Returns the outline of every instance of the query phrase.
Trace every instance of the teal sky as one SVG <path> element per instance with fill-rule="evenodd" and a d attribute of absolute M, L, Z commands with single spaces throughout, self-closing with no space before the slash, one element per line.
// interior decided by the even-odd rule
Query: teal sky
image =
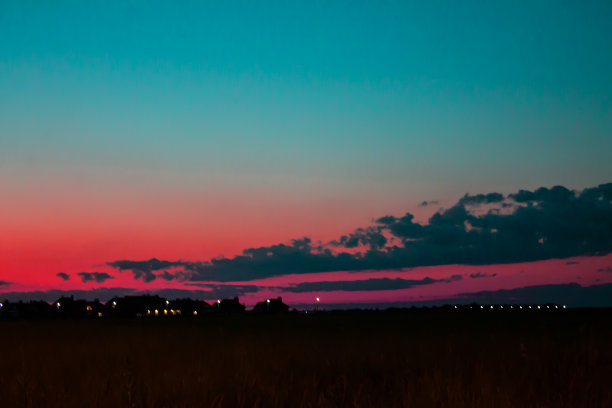
<path fill-rule="evenodd" d="M 409 2 L 266 2 L 203 2 L 52 2 L 4 1 L 0 9 L 0 157 L 17 178 L 27 176 L 30 161 L 53 170 L 87 167 L 111 177 L 118 168 L 127 176 L 152 171 L 185 183 L 203 173 L 217 175 L 219 183 L 266 179 L 306 189 L 309 178 L 366 189 L 370 185 L 384 186 L 389 190 L 408 188 L 434 195 L 545 185 L 560 183 L 578 188 L 607 180 L 612 173 L 612 107 L 612 7 L 609 2 L 460 2 L 428 2 L 426 6 Z"/>

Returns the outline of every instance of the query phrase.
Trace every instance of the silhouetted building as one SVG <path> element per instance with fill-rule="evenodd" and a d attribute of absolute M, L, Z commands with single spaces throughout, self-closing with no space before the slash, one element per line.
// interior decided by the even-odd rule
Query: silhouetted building
<path fill-rule="evenodd" d="M 224 299 L 219 302 L 215 303 L 216 311 L 221 313 L 232 314 L 243 313 L 245 310 L 245 306 L 240 303 L 238 297 L 234 297 L 233 299 Z"/>
<path fill-rule="evenodd" d="M 80 299 L 76 299 L 72 296 L 68 297 L 64 296 L 56 300 L 51 306 L 57 316 L 69 318 L 92 317 L 100 317 L 102 314 L 104 306 L 98 300 L 90 301 Z"/>
<path fill-rule="evenodd" d="M 253 309 L 253 313 L 283 313 L 288 312 L 289 308 L 286 304 L 283 303 L 281 297 L 278 297 L 274 299 L 268 299 L 264 301 L 257 303 Z"/>
<path fill-rule="evenodd" d="M 191 299 L 189 298 L 185 298 L 183 299 L 179 299 L 173 300 L 169 302 L 170 311 L 171 315 L 192 316 L 196 316 L 205 314 L 211 312 L 211 305 L 210 305 L 204 301 Z"/>
<path fill-rule="evenodd" d="M 155 316 L 166 316 L 170 314 L 169 309 L 169 301 L 157 295 L 139 295 L 137 296 L 127 296 L 119 298 L 117 297 L 111 299 L 104 305 L 104 313 L 111 316 L 128 317 Z"/>

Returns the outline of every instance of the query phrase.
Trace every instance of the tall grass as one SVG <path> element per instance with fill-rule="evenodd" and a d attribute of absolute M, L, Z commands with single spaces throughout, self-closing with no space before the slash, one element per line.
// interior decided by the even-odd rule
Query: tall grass
<path fill-rule="evenodd" d="M 0 322 L 0 404 L 4 407 L 381 407 L 612 407 L 612 398 L 609 383 L 612 373 L 611 330 L 605 313 L 595 317 L 577 313 L 540 316 L 472 315 L 461 313 L 355 313 L 246 317 L 211 317 L 199 319 L 167 320 Z"/>

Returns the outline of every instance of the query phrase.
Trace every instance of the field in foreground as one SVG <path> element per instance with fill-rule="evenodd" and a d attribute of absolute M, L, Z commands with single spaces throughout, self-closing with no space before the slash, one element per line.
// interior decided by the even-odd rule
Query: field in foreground
<path fill-rule="evenodd" d="M 609 310 L 569 310 L 558 313 L 509 314 L 432 311 L 346 312 L 273 316 L 223 316 L 178 320 L 103 320 L 19 322 L 0 320 L 0 400 L 5 407 L 384 407 L 612 407 L 612 348 L 612 328 Z"/>

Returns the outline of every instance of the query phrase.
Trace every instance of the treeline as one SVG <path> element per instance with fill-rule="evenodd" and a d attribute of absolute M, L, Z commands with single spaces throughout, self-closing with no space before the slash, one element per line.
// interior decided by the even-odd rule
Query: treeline
<path fill-rule="evenodd" d="M 3 301 L 0 305 L 0 318 L 93 318 L 116 317 L 176 317 L 199 316 L 218 314 L 236 314 L 245 313 L 247 307 L 240 303 L 238 298 L 224 299 L 210 304 L 204 301 L 187 298 L 170 300 L 156 295 L 141 295 L 135 296 L 115 297 L 104 303 L 96 299 L 91 301 L 69 297 L 62 297 L 51 303 L 42 301 L 16 302 Z M 260 302 L 248 313 L 283 313 L 289 311 L 289 307 L 278 297 Z"/>

